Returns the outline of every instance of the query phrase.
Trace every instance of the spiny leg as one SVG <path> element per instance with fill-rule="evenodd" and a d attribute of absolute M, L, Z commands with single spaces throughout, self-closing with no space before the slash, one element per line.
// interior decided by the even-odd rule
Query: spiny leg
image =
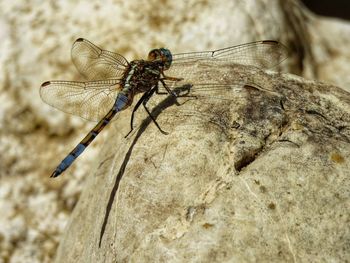
<path fill-rule="evenodd" d="M 169 94 L 175 97 L 177 97 L 177 94 L 168 87 L 164 81 L 164 79 L 159 79 L 159 80 L 163 86 L 165 88 L 166 92 L 160 92 L 158 86 L 157 87 L 156 94 L 159 94 L 164 95 Z"/>
<path fill-rule="evenodd" d="M 133 130 L 133 126 L 134 118 L 135 113 L 141 104 L 142 103 L 146 111 L 159 130 L 164 134 L 168 134 L 168 132 L 163 131 L 148 109 L 146 106 L 147 103 L 150 98 L 154 93 L 159 94 L 169 94 L 175 97 L 175 99 L 178 95 L 170 89 L 168 87 L 164 81 L 164 80 L 179 81 L 183 80 L 183 78 L 178 78 L 165 76 L 163 72 L 162 71 L 163 78 L 158 79 L 160 81 L 167 92 L 159 92 L 159 89 L 158 84 L 154 87 L 143 94 L 141 98 L 138 101 L 133 109 L 131 116 L 130 125 L 130 130 L 124 137 L 124 138 L 128 137 Z M 178 105 L 181 105 L 176 101 L 175 103 Z M 195 97 L 193 96 L 188 96 L 191 97 Z"/>
<path fill-rule="evenodd" d="M 130 130 L 127 134 L 127 135 L 124 136 L 124 138 L 127 138 L 129 135 L 133 130 L 134 115 L 137 110 L 142 103 L 151 91 L 153 89 L 151 89 L 149 90 L 143 94 L 141 98 L 138 101 L 134 107 L 131 115 L 130 125 L 131 129 Z"/>
<path fill-rule="evenodd" d="M 169 94 L 175 98 L 175 99 L 179 96 L 178 95 L 177 93 L 170 89 L 169 88 L 164 81 L 164 79 L 159 79 L 159 80 L 163 86 L 166 90 L 168 92 L 161 92 L 160 93 L 159 88 L 157 84 L 157 88 L 155 92 L 155 93 L 161 95 L 165 95 Z M 180 106 L 180 104 L 175 100 L 175 104 L 178 106 Z"/>
<path fill-rule="evenodd" d="M 179 78 L 167 76 L 162 72 L 163 79 L 162 77 L 160 80 L 160 81 L 167 92 L 159 92 L 157 89 L 156 93 L 159 94 L 169 94 L 175 97 L 175 98 L 182 97 L 198 99 L 197 96 L 193 95 L 187 95 L 189 94 L 192 87 L 192 85 L 188 84 L 186 85 L 185 83 L 182 87 L 178 87 L 177 86 L 176 91 L 170 89 L 167 85 L 164 80 L 177 81 L 185 80 L 183 78 Z M 188 93 L 179 95 L 177 92 L 181 92 L 185 90 Z M 174 103 L 178 106 L 179 106 L 185 103 L 180 103 L 177 101 Z"/>
<path fill-rule="evenodd" d="M 177 94 L 175 92 L 170 89 L 169 88 L 164 81 L 164 80 L 179 81 L 183 80 L 183 78 L 177 78 L 173 77 L 165 76 L 163 72 L 161 72 L 161 73 L 163 77 L 164 78 L 160 78 L 159 80 L 162 84 L 165 89 L 166 89 L 167 92 L 168 93 L 163 92 L 159 92 L 157 87 L 156 93 L 159 94 L 167 94 L 167 93 L 169 94 L 175 97 L 177 97 Z"/>
<path fill-rule="evenodd" d="M 160 79 L 160 81 L 164 87 L 168 92 L 155 92 L 158 94 L 169 94 L 175 97 L 175 99 L 180 98 L 190 98 L 190 99 L 187 100 L 181 103 L 180 104 L 178 100 L 175 100 L 175 104 L 178 106 L 180 106 L 184 104 L 192 99 L 197 99 L 199 98 L 195 95 L 189 95 L 190 92 L 193 85 L 189 84 L 186 84 L 180 87 L 175 88 L 174 90 L 170 90 L 167 86 L 163 79 Z M 184 94 L 180 94 L 185 91 L 186 93 Z"/>
<path fill-rule="evenodd" d="M 162 73 L 161 73 L 164 79 L 174 81 L 180 81 L 185 79 L 182 78 L 173 77 L 167 76 L 165 75 L 163 71 Z"/>
<path fill-rule="evenodd" d="M 146 104 L 150 98 L 158 89 L 158 84 L 151 89 L 144 93 L 135 106 L 132 112 L 131 116 L 131 120 L 130 125 L 131 125 L 131 129 L 124 138 L 128 137 L 133 130 L 133 127 L 134 115 L 136 111 L 141 104 L 142 103 L 147 113 L 151 119 L 162 133 L 167 135 L 168 133 L 162 130 L 161 128 L 152 115 L 146 106 Z"/>
<path fill-rule="evenodd" d="M 155 87 L 150 90 L 148 94 L 144 99 L 142 103 L 145 109 L 149 116 L 157 127 L 161 133 L 165 134 L 166 135 L 170 133 L 163 131 L 155 119 L 152 115 L 151 113 L 146 106 L 146 105 L 148 101 L 152 96 L 158 89 L 158 85 L 155 86 Z"/>

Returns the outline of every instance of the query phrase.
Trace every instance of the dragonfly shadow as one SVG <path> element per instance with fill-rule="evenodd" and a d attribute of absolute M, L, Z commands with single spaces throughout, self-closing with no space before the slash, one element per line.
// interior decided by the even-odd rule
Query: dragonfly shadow
<path fill-rule="evenodd" d="M 108 220 L 114 200 L 121 180 L 123 176 L 133 150 L 138 140 L 141 136 L 148 126 L 152 121 L 151 117 L 148 116 L 141 124 L 128 150 L 120 167 L 112 190 L 110 195 L 106 209 L 105 215 L 101 229 L 100 233 L 99 242 L 99 248 L 101 247 L 102 239 L 104 235 Z M 151 113 L 155 120 L 165 109 L 174 105 L 181 105 L 177 101 L 175 96 L 169 95 L 154 107 L 151 112 Z M 172 91 L 178 96 L 182 97 L 186 97 L 189 93 L 192 86 L 187 84 L 176 88 Z"/>

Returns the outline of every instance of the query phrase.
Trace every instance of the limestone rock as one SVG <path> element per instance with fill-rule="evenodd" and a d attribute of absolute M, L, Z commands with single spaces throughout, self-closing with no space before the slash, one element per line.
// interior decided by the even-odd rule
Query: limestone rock
<path fill-rule="evenodd" d="M 0 1 L 0 176 L 0 207 L 3 212 L 0 218 L 0 262 L 51 262 L 56 254 L 56 262 L 111 262 L 127 260 L 135 262 L 180 262 L 267 261 L 343 261 L 349 257 L 348 211 L 349 183 L 346 176 L 349 171 L 348 153 L 349 95 L 345 90 L 349 90 L 349 24 L 343 21 L 315 17 L 296 1 L 267 1 L 263 0 L 227 1 L 194 1 L 158 1 L 86 2 L 64 1 L 35 3 L 14 1 Z M 138 115 L 139 121 L 147 120 L 127 141 L 123 137 L 128 130 L 130 112 L 126 112 L 104 131 L 74 165 L 58 181 L 47 178 L 57 164 L 94 125 L 52 109 L 41 101 L 37 91 L 41 83 L 49 79 L 81 80 L 70 59 L 70 46 L 77 37 L 84 37 L 106 49 L 120 53 L 129 59 L 145 58 L 150 49 L 165 46 L 175 53 L 215 49 L 262 39 L 277 39 L 289 47 L 291 56 L 281 66 L 281 71 L 295 73 L 308 79 L 237 66 L 215 69 L 236 82 L 238 73 L 254 85 L 237 85 L 230 97 L 235 103 L 230 103 L 189 104 L 179 107 L 159 96 L 152 102 L 158 119 L 171 133 L 167 137 L 161 134 L 141 111 Z M 78 204 L 65 232 L 65 226 L 79 198 Z M 338 85 L 324 84 L 310 79 L 317 79 Z M 191 105 L 196 105 L 197 113 L 193 114 Z M 55 253 L 60 239 L 60 249 Z"/>
<path fill-rule="evenodd" d="M 220 69 L 228 82 L 235 82 L 238 76 L 246 76 L 246 82 L 254 81 L 255 86 L 245 86 L 231 94 L 234 104 L 216 103 L 217 108 L 208 111 L 207 99 L 195 115 L 189 114 L 177 121 L 176 113 L 192 109 L 191 102 L 177 107 L 168 105 L 159 110 L 159 118 L 174 116 L 173 129 L 169 136 L 162 135 L 148 118 L 135 135 L 124 142 L 123 137 L 128 127 L 114 132 L 104 148 L 100 165 L 89 177 L 80 200 L 73 213 L 70 224 L 58 250 L 57 262 L 74 262 L 78 257 L 87 262 L 210 262 L 274 262 L 311 261 L 317 259 L 343 262 L 349 255 L 347 248 L 348 236 L 344 234 L 349 217 L 348 213 L 349 183 L 347 179 L 350 167 L 346 157 L 350 155 L 350 94 L 336 87 L 286 74 L 268 73 L 245 67 L 228 66 Z M 205 65 L 199 65 L 198 76 Z M 211 80 L 216 80 L 213 73 Z"/>

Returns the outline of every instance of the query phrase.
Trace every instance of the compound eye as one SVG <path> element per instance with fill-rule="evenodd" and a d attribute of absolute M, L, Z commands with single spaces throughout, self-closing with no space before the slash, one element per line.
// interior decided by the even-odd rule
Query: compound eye
<path fill-rule="evenodd" d="M 172 62 L 172 55 L 170 51 L 170 50 L 163 48 L 160 49 L 162 62 L 164 63 L 164 65 L 165 69 L 169 69 L 170 66 Z"/>
<path fill-rule="evenodd" d="M 161 55 L 158 49 L 154 49 L 150 51 L 148 55 L 148 59 L 149 61 L 153 61 L 160 58 Z"/>

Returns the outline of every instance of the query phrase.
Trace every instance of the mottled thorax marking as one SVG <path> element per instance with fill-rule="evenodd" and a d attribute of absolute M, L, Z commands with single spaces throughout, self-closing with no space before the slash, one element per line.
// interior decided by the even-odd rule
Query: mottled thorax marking
<path fill-rule="evenodd" d="M 137 67 L 137 64 L 133 64 L 135 65 L 132 65 L 131 69 L 128 74 L 125 80 L 124 89 L 122 90 L 127 91 L 130 89 L 131 85 L 130 86 L 130 81 L 132 77 L 135 72 L 135 68 Z"/>

